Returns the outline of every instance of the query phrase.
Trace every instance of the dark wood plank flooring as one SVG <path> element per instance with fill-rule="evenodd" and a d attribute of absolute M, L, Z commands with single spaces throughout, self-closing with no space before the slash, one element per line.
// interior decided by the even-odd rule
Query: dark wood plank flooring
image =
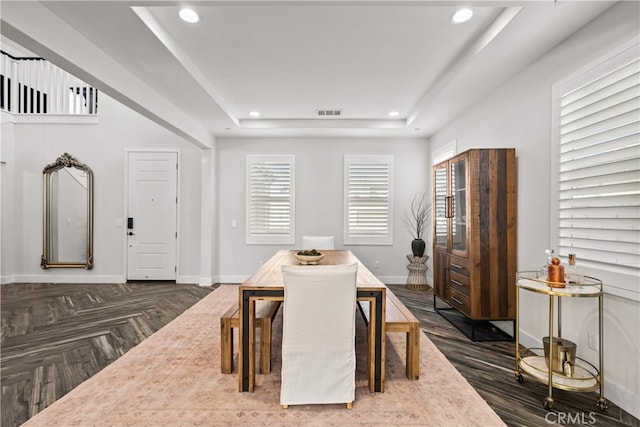
<path fill-rule="evenodd" d="M 598 393 L 582 393 L 553 389 L 554 406 L 551 414 L 542 407 L 548 391 L 547 386 L 525 376 L 524 384 L 519 384 L 515 378 L 515 341 L 472 342 L 433 309 L 433 290 L 421 291 L 411 290 L 402 285 L 390 285 L 389 287 L 403 302 L 421 322 L 421 328 L 447 358 L 488 403 L 507 425 L 512 426 L 536 427 L 548 425 L 621 426 L 640 426 L 640 421 L 610 402 L 607 410 L 602 414 L 595 405 L 598 399 Z M 438 307 L 447 306 L 444 302 L 438 301 Z M 420 375 L 428 375 L 427 371 Z"/>
<path fill-rule="evenodd" d="M 101 284 L 14 284 L 1 286 L 0 382 L 1 386 L 1 425 L 5 427 L 18 426 L 112 362 L 186 310 L 214 289 L 160 282 L 155 283 Z"/>
<path fill-rule="evenodd" d="M 18 426 L 126 352 L 180 314 L 214 289 L 168 283 L 128 283 L 111 285 L 101 284 L 14 284 L 1 286 L 0 382 L 2 391 L 1 427 Z M 410 290 L 401 285 L 391 285 L 392 289 L 420 320 L 422 328 L 436 345 L 509 426 L 538 426 L 550 424 L 613 426 L 640 426 L 639 421 L 611 403 L 605 414 L 600 414 L 595 405 L 597 393 L 571 393 L 554 390 L 554 415 L 545 419 L 547 412 L 542 405 L 548 389 L 543 385 L 527 379 L 523 385 L 516 382 L 513 372 L 514 342 L 472 342 L 433 310 L 432 292 Z M 563 413 L 565 422 L 558 422 Z"/>

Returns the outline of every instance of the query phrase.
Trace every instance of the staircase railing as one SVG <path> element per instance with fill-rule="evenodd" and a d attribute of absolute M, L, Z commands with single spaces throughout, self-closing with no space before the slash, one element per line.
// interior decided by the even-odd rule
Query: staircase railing
<path fill-rule="evenodd" d="M 68 115 L 96 115 L 98 103 L 98 90 L 42 58 L 34 57 L 16 57 L 0 50 L 0 109 L 15 114 L 45 114 Z"/>

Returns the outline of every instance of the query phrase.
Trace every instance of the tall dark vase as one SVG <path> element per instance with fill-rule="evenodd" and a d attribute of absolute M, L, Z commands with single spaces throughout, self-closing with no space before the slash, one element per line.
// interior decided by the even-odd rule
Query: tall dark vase
<path fill-rule="evenodd" d="M 424 254 L 425 249 L 426 245 L 425 241 L 422 239 L 415 239 L 411 242 L 411 246 L 412 250 L 414 256 L 418 257 L 422 257 Z"/>

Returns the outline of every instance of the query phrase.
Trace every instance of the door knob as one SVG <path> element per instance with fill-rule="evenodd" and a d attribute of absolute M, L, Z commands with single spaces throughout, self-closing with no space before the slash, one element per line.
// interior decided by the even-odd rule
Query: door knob
<path fill-rule="evenodd" d="M 130 230 L 127 234 L 130 236 L 132 236 L 136 234 L 131 231 Z"/>

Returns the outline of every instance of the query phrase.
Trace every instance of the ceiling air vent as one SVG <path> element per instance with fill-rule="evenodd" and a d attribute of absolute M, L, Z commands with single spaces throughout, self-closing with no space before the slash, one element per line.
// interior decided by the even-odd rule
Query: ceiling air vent
<path fill-rule="evenodd" d="M 334 117 L 341 116 L 341 114 L 342 110 L 332 109 L 320 109 L 318 110 L 317 111 L 317 115 L 321 117 Z"/>

